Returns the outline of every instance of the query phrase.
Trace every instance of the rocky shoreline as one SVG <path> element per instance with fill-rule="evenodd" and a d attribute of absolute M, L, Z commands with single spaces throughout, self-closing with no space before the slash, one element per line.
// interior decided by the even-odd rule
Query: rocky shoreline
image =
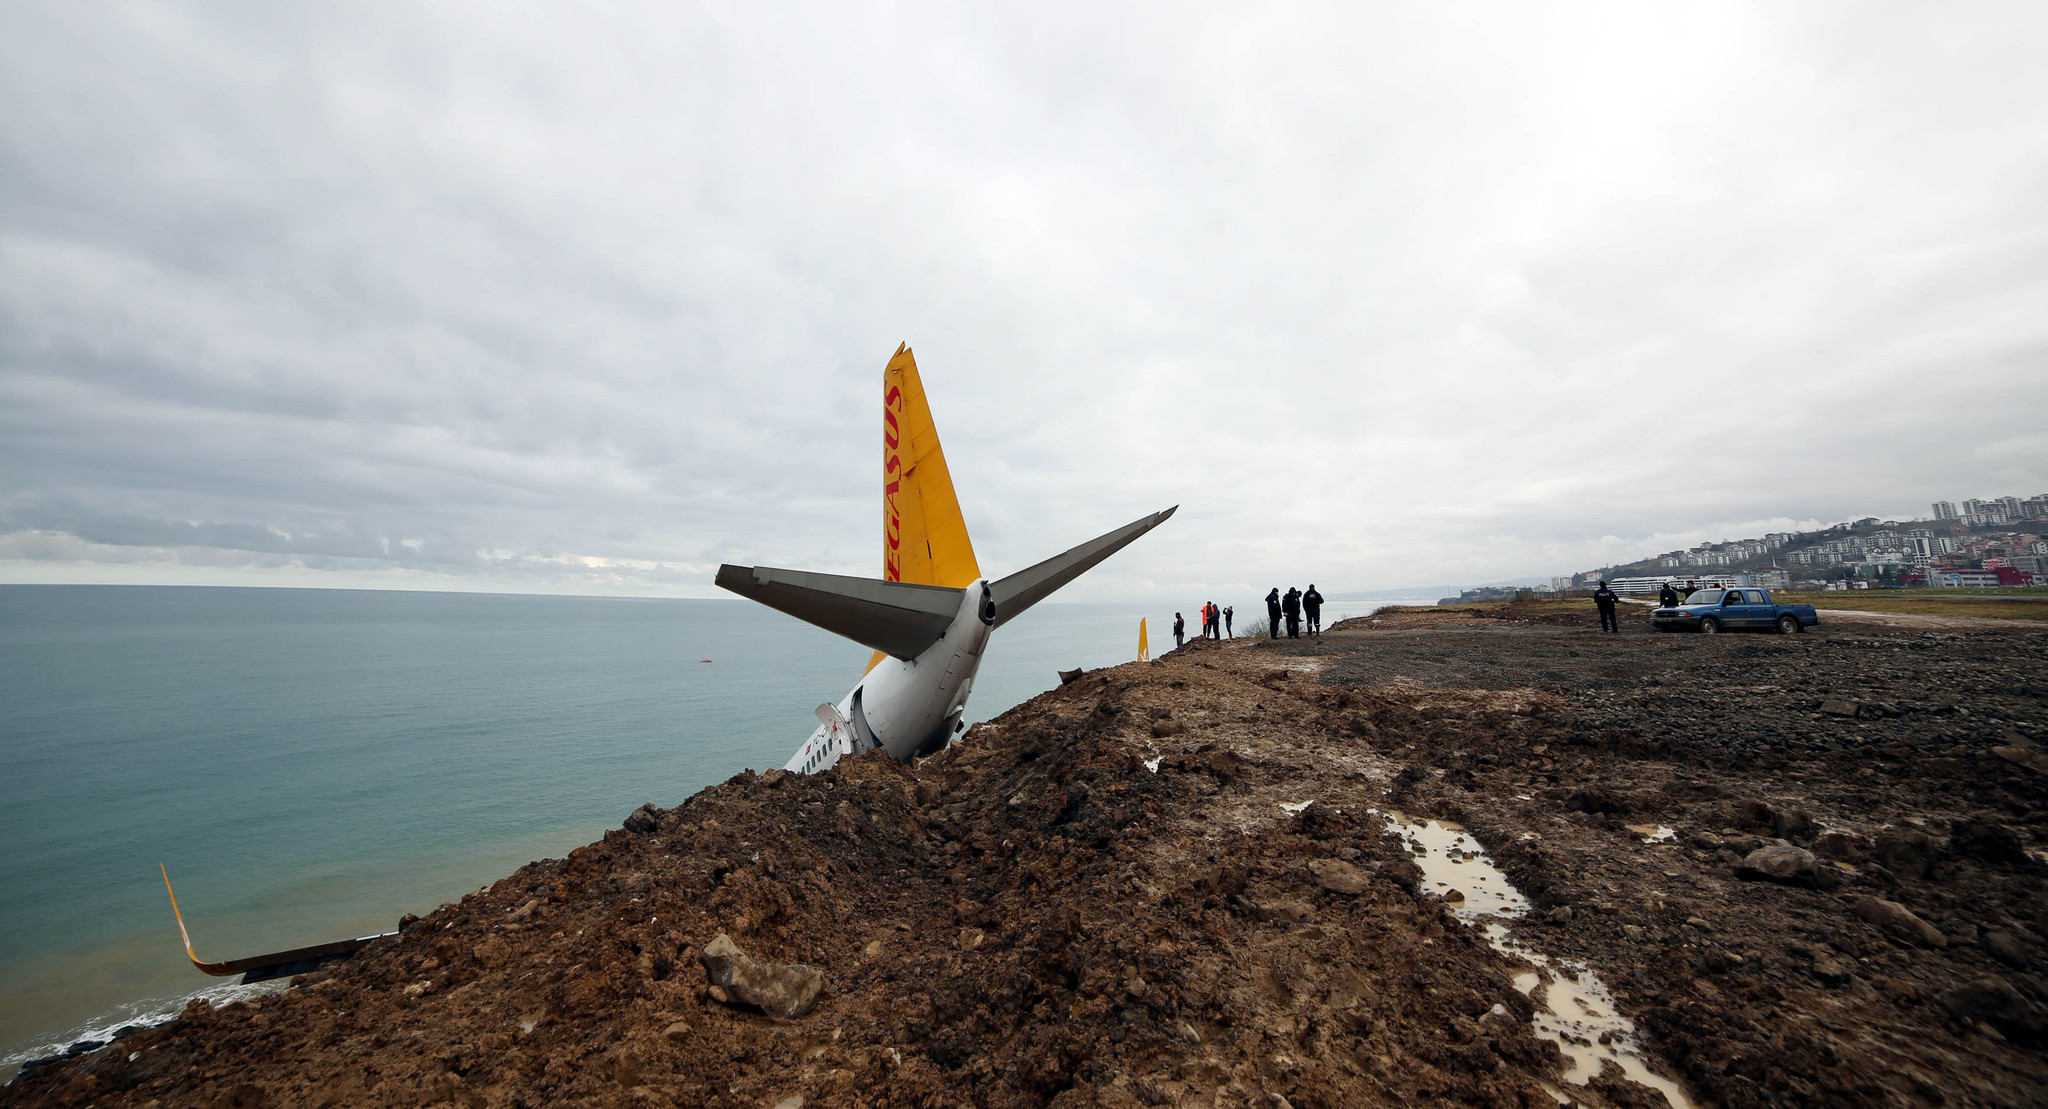
<path fill-rule="evenodd" d="M 1827 621 L 1801 636 L 1600 635 L 1587 611 L 1512 603 L 1473 609 L 1396 611 L 1345 624 L 1319 640 L 1197 643 L 1154 662 L 1090 673 L 971 731 L 951 750 L 911 766 L 867 756 L 818 777 L 745 774 L 669 808 L 643 807 L 601 842 L 529 866 L 275 996 L 214 1009 L 195 1003 L 176 1022 L 38 1069 L 0 1091 L 0 1106 L 83 1105 L 1397 1105 L 1667 1105 L 1610 1061 L 1584 1085 L 1565 1078 L 1580 1045 L 1546 1025 L 1531 957 L 1554 979 L 1595 971 L 1648 1070 L 1695 1105 L 2033 1105 L 2048 1100 L 2048 865 L 2048 634 L 2009 627 Z M 1473 922 L 1479 886 L 1445 891 L 1426 868 L 1498 866 L 1529 909 Z M 1431 857 L 1402 831 L 1420 819 L 1452 822 L 1481 847 Z"/>

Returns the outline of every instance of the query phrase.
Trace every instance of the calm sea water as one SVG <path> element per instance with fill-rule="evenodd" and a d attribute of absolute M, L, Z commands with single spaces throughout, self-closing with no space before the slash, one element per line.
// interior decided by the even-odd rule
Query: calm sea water
<path fill-rule="evenodd" d="M 535 858 L 556 857 L 612 828 L 644 800 L 669 805 L 747 768 L 780 767 L 814 725 L 813 707 L 841 696 L 861 672 L 867 649 L 750 603 L 360 591 L 0 585 L 0 1002 L 0 1079 L 25 1059 L 130 1022 L 171 1016 L 199 991 L 218 998 L 252 988 L 202 976 L 186 962 L 156 865 L 168 865 L 201 958 L 224 959 L 390 929 L 403 912 L 426 912 Z M 1002 628 L 987 651 L 967 718 L 986 719 L 1056 684 L 1058 668 L 1109 666 L 1135 657 L 1138 618 L 1149 617 L 1155 651 L 1170 646 L 1171 606 L 1046 604 Z"/>

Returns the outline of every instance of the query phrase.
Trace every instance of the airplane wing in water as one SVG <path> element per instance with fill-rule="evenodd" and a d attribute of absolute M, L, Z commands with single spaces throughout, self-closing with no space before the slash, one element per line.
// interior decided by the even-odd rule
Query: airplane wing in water
<path fill-rule="evenodd" d="M 398 934 L 391 933 L 341 940 L 284 951 L 218 962 L 201 961 L 195 953 L 166 870 L 161 863 L 160 868 L 188 957 L 196 968 L 209 975 L 224 977 L 241 974 L 245 984 L 310 971 L 321 963 L 348 956 L 375 940 Z"/>

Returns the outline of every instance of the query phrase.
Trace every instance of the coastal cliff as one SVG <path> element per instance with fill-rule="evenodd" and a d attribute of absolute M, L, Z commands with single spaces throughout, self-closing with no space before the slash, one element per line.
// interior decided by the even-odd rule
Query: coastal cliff
<path fill-rule="evenodd" d="M 1667 1097 L 1606 1061 L 1583 1084 L 1566 1077 L 1586 1046 L 1545 1030 L 1531 955 L 1554 977 L 1600 981 L 1642 1064 L 1701 1104 L 2038 1104 L 2048 1096 L 2048 892 L 2047 634 L 2021 627 L 1830 622 L 1811 636 L 1600 635 L 1589 605 L 1523 603 L 1383 613 L 1310 640 L 1198 642 L 1161 659 L 1090 673 L 969 731 L 952 749 L 909 766 L 872 754 L 816 776 L 747 773 L 669 807 L 645 806 L 600 842 L 530 865 L 271 997 L 214 1010 L 197 1003 L 172 1024 L 38 1070 L 0 1091 L 0 1106 L 85 1105 L 1239 1105 L 1348 1106 L 1432 1101 L 1480 1105 L 1663 1105 Z M 1475 923 L 1466 895 L 1425 881 L 1426 853 L 1406 830 L 1446 820 L 1484 846 L 1435 861 L 1505 875 L 1528 909 Z M 771 1016 L 732 981 L 731 952 L 820 987 Z"/>

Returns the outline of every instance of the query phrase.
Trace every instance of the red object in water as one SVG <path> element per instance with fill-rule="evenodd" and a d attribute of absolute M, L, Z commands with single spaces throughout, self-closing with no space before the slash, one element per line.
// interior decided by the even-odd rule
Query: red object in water
<path fill-rule="evenodd" d="M 700 663 L 711 663 L 712 659 L 708 658 L 700 659 Z"/>

